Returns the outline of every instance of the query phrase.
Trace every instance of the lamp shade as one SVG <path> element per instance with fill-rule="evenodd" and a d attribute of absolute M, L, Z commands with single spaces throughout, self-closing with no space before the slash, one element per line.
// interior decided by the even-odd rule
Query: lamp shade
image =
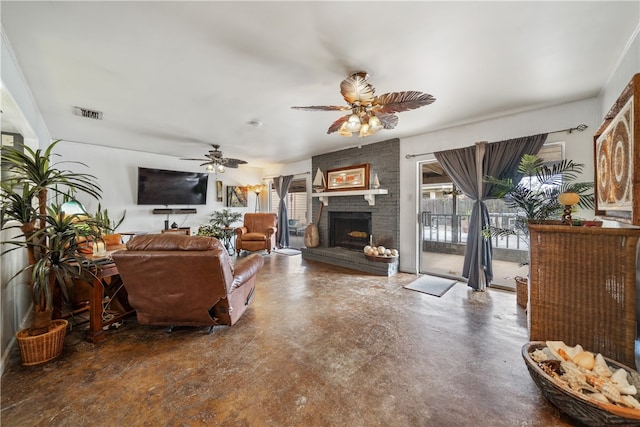
<path fill-rule="evenodd" d="M 575 193 L 569 192 L 564 192 L 566 193 L 561 193 L 558 197 L 558 202 L 562 205 L 567 206 L 571 206 L 577 204 L 579 201 L 579 195 Z"/>

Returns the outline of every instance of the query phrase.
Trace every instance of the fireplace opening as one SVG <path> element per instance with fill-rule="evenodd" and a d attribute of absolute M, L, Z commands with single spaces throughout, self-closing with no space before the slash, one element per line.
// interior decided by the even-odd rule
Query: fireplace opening
<path fill-rule="evenodd" d="M 329 247 L 334 247 L 336 246 L 345 248 L 362 250 L 369 242 L 369 237 L 371 234 L 371 212 L 329 212 Z"/>

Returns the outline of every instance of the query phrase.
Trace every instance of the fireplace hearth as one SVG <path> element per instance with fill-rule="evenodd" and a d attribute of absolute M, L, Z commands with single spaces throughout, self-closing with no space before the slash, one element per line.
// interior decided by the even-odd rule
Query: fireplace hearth
<path fill-rule="evenodd" d="M 329 247 L 341 247 L 351 249 L 362 250 L 368 244 L 372 229 L 371 222 L 372 215 L 371 212 L 329 212 Z"/>

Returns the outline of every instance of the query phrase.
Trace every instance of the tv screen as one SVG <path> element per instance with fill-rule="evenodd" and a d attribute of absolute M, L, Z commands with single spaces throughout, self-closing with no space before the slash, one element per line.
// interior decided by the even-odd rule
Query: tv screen
<path fill-rule="evenodd" d="M 202 205 L 206 204 L 207 187 L 209 173 L 186 172 L 146 168 L 138 167 L 138 182 L 137 205 Z"/>

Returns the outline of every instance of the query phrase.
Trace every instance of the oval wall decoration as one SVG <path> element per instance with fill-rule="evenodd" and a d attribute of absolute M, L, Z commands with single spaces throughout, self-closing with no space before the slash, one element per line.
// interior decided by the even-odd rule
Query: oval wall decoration
<path fill-rule="evenodd" d="M 640 225 L 640 127 L 637 122 L 640 117 L 640 74 L 636 74 L 617 100 L 606 116 L 604 121 L 594 136 L 595 177 L 596 185 L 596 214 L 623 222 Z"/>

